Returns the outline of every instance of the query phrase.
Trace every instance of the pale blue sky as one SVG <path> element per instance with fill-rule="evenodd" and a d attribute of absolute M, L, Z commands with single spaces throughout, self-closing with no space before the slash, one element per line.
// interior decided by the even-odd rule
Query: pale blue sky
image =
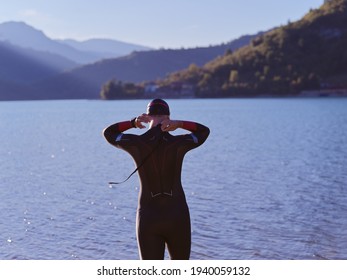
<path fill-rule="evenodd" d="M 285 24 L 289 21 L 298 20 L 312 8 L 319 8 L 324 0 L 0 0 L 0 23 L 7 21 L 22 21 L 42 31 L 51 38 L 56 39 L 70 38 L 80 40 L 92 38 L 109 38 L 127 42 L 140 44 L 156 48 L 174 48 L 204 46 L 214 45 L 227 42 L 246 34 L 252 34 Z"/>

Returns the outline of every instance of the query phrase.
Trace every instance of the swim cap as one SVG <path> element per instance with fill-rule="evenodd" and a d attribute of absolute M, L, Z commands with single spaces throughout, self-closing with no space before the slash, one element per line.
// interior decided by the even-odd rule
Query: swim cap
<path fill-rule="evenodd" d="M 170 115 L 169 105 L 163 100 L 161 99 L 154 99 L 148 104 L 147 109 L 147 114 L 150 115 Z"/>

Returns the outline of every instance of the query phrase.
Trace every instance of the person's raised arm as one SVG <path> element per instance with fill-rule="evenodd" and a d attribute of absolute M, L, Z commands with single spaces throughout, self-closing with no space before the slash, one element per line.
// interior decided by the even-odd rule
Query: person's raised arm
<path fill-rule="evenodd" d="M 209 135 L 210 131 L 209 128 L 199 123 L 190 121 L 178 120 L 174 120 L 166 119 L 168 120 L 164 120 L 161 124 L 162 131 L 173 131 L 177 129 L 177 128 L 181 128 L 189 131 L 193 133 L 192 134 L 193 138 L 197 138 L 200 146 L 206 140 Z"/>
<path fill-rule="evenodd" d="M 142 124 L 148 122 L 148 117 L 144 114 L 143 114 L 129 121 L 125 121 L 116 123 L 109 126 L 103 130 L 103 134 L 105 138 L 110 144 L 115 145 L 118 137 L 123 132 L 132 128 L 139 128 L 141 129 L 146 127 Z"/>

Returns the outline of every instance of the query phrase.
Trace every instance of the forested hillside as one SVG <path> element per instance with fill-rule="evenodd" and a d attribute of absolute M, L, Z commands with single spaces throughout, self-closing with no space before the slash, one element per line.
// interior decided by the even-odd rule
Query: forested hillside
<path fill-rule="evenodd" d="M 300 20 L 272 30 L 252 40 L 250 44 L 234 52 L 230 52 L 208 63 L 200 68 L 189 68 L 183 71 L 174 73 L 158 83 L 158 86 L 168 86 L 180 83 L 191 84 L 195 86 L 195 92 L 197 96 L 254 96 L 268 94 L 277 96 L 294 95 L 304 90 L 316 90 L 325 86 L 340 87 L 347 87 L 347 0 L 334 0 L 324 4 L 318 9 L 312 10 Z"/>

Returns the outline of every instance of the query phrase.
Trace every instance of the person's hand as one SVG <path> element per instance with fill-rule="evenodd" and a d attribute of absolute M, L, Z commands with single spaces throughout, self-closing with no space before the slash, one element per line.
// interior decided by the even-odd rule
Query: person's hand
<path fill-rule="evenodd" d="M 139 116 L 135 119 L 135 126 L 138 128 L 142 129 L 146 127 L 143 123 L 149 123 L 150 121 L 150 119 L 148 115 L 144 113 L 145 114 L 143 114 Z"/>
<path fill-rule="evenodd" d="M 161 122 L 161 127 L 162 131 L 166 132 L 169 131 L 173 131 L 180 127 L 181 127 L 181 122 L 179 121 L 167 119 L 166 119 Z"/>

